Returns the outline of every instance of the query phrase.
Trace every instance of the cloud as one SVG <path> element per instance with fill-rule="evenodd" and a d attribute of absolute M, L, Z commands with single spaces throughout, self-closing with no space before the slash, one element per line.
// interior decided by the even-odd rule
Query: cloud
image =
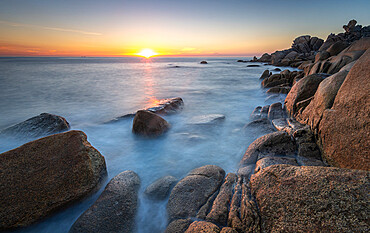
<path fill-rule="evenodd" d="M 7 21 L 0 20 L 0 24 L 16 27 L 33 28 L 37 28 L 47 30 L 60 31 L 65 32 L 80 33 L 78 34 L 90 35 L 99 36 L 103 34 L 99 33 L 80 30 L 63 28 L 55 27 L 51 27 L 36 25 L 19 23 Z"/>
<path fill-rule="evenodd" d="M 193 51 L 197 49 L 195 48 L 193 48 L 187 47 L 180 50 L 183 51 Z"/>

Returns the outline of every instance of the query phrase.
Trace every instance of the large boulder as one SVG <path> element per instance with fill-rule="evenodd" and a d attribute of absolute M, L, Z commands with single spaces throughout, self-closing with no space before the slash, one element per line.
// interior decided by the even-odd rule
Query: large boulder
<path fill-rule="evenodd" d="M 370 85 L 369 81 L 370 65 L 370 52 L 369 48 L 366 52 L 353 66 L 339 90 L 335 98 L 332 108 L 325 110 L 319 126 L 319 135 L 323 154 L 328 163 L 334 166 L 348 168 L 370 170 L 369 148 L 370 134 L 369 116 L 370 108 L 370 102 L 369 93 Z"/>
<path fill-rule="evenodd" d="M 302 105 L 299 104 L 300 102 L 308 99 L 312 97 L 315 93 L 319 85 L 323 80 L 323 76 L 315 74 L 306 77 L 297 82 L 292 88 L 291 90 L 288 94 L 285 100 L 285 105 L 286 109 L 290 116 L 294 116 L 299 112 L 303 110 L 309 103 L 309 102 Z"/>
<path fill-rule="evenodd" d="M 0 130 L 0 135 L 6 136 L 10 136 L 24 138 L 35 138 L 49 135 L 58 133 L 69 130 L 70 126 L 66 119 L 60 116 L 55 115 L 47 113 L 43 113 L 39 115 L 31 118 L 25 121 L 9 127 L 1 131 Z"/>
<path fill-rule="evenodd" d="M 225 171 L 221 168 L 217 166 L 213 165 L 208 165 L 193 170 L 184 178 L 178 182 L 171 192 L 167 206 L 167 212 L 170 220 L 173 220 L 181 218 L 194 217 L 196 216 L 199 210 L 207 201 L 218 189 L 222 183 L 223 179 L 225 175 Z"/>
<path fill-rule="evenodd" d="M 244 155 L 240 163 L 240 166 L 243 167 L 249 164 L 254 164 L 260 159 L 270 156 L 274 156 L 279 155 L 277 156 L 288 155 L 294 155 L 297 149 L 295 144 L 288 133 L 281 131 L 271 133 L 263 136 L 257 139 L 249 146 Z"/>
<path fill-rule="evenodd" d="M 104 233 L 113 232 L 132 233 L 135 227 L 135 218 L 138 206 L 138 192 L 140 184 L 140 179 L 136 173 L 132 171 L 125 171 L 114 177 L 107 185 L 102 193 L 92 206 L 88 209 L 78 218 L 69 231 L 71 233 L 94 232 Z"/>
<path fill-rule="evenodd" d="M 170 128 L 170 124 L 168 122 L 158 115 L 149 111 L 145 110 L 139 110 L 136 114 L 134 119 L 133 122 L 132 132 L 136 134 L 149 137 L 153 137 L 158 136 L 164 133 Z"/>
<path fill-rule="evenodd" d="M 260 59 L 257 60 L 260 62 L 271 62 L 271 57 L 272 59 L 271 55 L 270 55 L 267 53 L 266 53 L 262 55 Z"/>
<path fill-rule="evenodd" d="M 341 71 L 327 78 L 321 82 L 315 94 L 313 99 L 303 112 L 300 114 L 296 115 L 297 120 L 303 123 L 310 125 L 312 129 L 317 129 L 318 124 L 320 121 L 325 110 L 331 108 L 338 91 L 345 79 L 349 71 Z"/>
<path fill-rule="evenodd" d="M 163 200 L 167 198 L 170 193 L 171 190 L 175 185 L 178 180 L 175 177 L 171 176 L 166 176 L 157 180 L 151 184 L 146 188 L 144 193 L 148 198 L 156 200 Z"/>
<path fill-rule="evenodd" d="M 105 177 L 106 173 L 106 166 L 104 158 L 95 148 L 90 145 L 85 134 L 80 131 L 70 131 L 64 133 L 56 134 L 33 141 L 0 155 L 0 193 L 1 197 L 0 204 L 0 230 L 26 226 L 54 212 L 58 209 L 66 206 L 71 203 L 80 199 L 94 191 Z"/>
<path fill-rule="evenodd" d="M 329 47 L 326 51 L 331 55 L 329 56 L 335 56 L 345 49 L 347 46 L 348 48 L 348 43 L 347 43 L 343 41 L 338 41 L 336 42 Z"/>
<path fill-rule="evenodd" d="M 286 165 L 275 165 L 264 169 L 260 172 L 252 176 L 250 183 L 252 193 L 255 197 L 258 205 L 261 219 L 261 232 L 368 232 L 370 219 L 369 210 L 369 185 L 370 173 L 365 171 L 360 171 L 345 169 L 322 167 L 301 167 Z"/>

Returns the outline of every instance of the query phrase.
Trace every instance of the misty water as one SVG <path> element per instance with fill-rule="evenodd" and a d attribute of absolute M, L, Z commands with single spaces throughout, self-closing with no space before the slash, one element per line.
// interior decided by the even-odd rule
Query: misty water
<path fill-rule="evenodd" d="M 96 200 L 107 182 L 116 175 L 125 170 L 135 171 L 141 179 L 140 204 L 137 219 L 138 233 L 163 232 L 167 224 L 166 217 L 166 201 L 158 202 L 149 200 L 142 194 L 146 187 L 155 180 L 166 175 L 171 175 L 181 179 L 192 169 L 209 164 L 219 165 L 227 172 L 236 172 L 240 160 L 249 144 L 261 134 L 243 129 L 244 124 L 250 122 L 249 115 L 256 106 L 270 104 L 279 99 L 265 100 L 269 96 L 261 89 L 259 77 L 264 70 L 276 68 L 258 63 L 261 67 L 247 67 L 248 63 L 235 62 L 241 58 L 153 58 L 149 60 L 138 58 L 0 58 L 0 129 L 4 128 L 45 112 L 64 116 L 70 124 L 72 129 L 85 131 L 89 142 L 105 157 L 108 173 L 108 177 L 100 191 L 30 227 L 18 230 L 18 232 L 67 232 L 76 219 Z M 180 97 L 185 101 L 183 111 L 163 117 L 173 126 L 164 136 L 154 139 L 139 138 L 131 133 L 132 119 L 127 119 L 111 124 L 103 124 L 112 119 L 153 105 L 158 99 Z M 222 123 L 212 127 L 195 127 L 190 124 L 191 117 L 207 114 L 223 114 L 226 118 Z M 28 140 L 14 140 L 0 138 L 0 153 L 21 145 Z M 198 64 L 203 60 L 207 60 L 208 64 Z"/>

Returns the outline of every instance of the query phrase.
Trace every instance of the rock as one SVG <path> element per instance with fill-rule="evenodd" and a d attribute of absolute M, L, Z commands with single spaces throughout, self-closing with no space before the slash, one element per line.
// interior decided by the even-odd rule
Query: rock
<path fill-rule="evenodd" d="M 271 104 L 269 110 L 268 115 L 268 119 L 271 120 L 277 119 L 280 118 L 284 118 L 285 116 L 285 114 L 283 110 L 282 105 L 280 102 L 276 102 L 278 103 Z"/>
<path fill-rule="evenodd" d="M 273 93 L 284 94 L 288 94 L 291 89 L 291 87 L 287 86 L 281 86 L 283 87 L 277 86 L 279 87 L 273 87 L 269 89 L 266 93 L 270 94 Z"/>
<path fill-rule="evenodd" d="M 286 77 L 285 75 L 279 74 L 274 74 L 269 77 L 264 79 L 261 83 L 261 84 L 264 88 L 268 88 L 277 86 L 283 84 L 285 84 L 290 85 L 292 81 L 293 80 L 289 78 L 291 77 Z"/>
<path fill-rule="evenodd" d="M 325 60 L 331 56 L 331 54 L 325 50 L 326 51 L 321 51 L 316 54 L 315 58 L 315 62 L 321 61 Z"/>
<path fill-rule="evenodd" d="M 237 60 L 237 62 L 241 62 L 244 63 L 248 61 L 241 60 Z"/>
<path fill-rule="evenodd" d="M 256 130 L 259 132 L 266 133 L 270 133 L 275 131 L 271 124 L 269 120 L 265 118 L 261 118 L 253 121 L 247 124 L 242 128 L 245 130 Z"/>
<path fill-rule="evenodd" d="M 276 68 L 272 71 L 281 71 L 281 69 L 280 68 Z"/>
<path fill-rule="evenodd" d="M 179 112 L 183 107 L 184 103 L 182 99 L 183 98 L 177 97 L 175 98 L 171 98 L 158 100 L 154 105 L 148 108 L 144 109 L 145 110 L 150 111 L 150 112 L 162 115 L 167 115 Z M 136 113 L 130 113 L 132 114 L 127 114 L 116 118 L 104 123 L 114 123 L 121 120 L 130 119 L 135 117 Z"/>
<path fill-rule="evenodd" d="M 0 230 L 26 226 L 31 224 L 63 207 L 86 196 L 96 189 L 106 175 L 106 166 L 104 158 L 95 148 L 90 145 L 85 134 L 80 131 L 70 131 L 63 133 L 57 134 L 42 138 L 28 143 L 0 155 L 0 193 L 1 197 L 0 204 Z"/>
<path fill-rule="evenodd" d="M 200 221 L 196 221 L 192 223 L 186 231 L 185 233 L 219 233 L 220 231 L 220 230 L 216 225 L 209 222 Z"/>
<path fill-rule="evenodd" d="M 271 55 L 270 55 L 267 53 L 266 53 L 262 55 L 260 59 L 257 60 L 260 62 L 271 62 Z"/>
<path fill-rule="evenodd" d="M 255 55 L 251 61 L 252 62 L 257 62 L 258 60 L 256 56 Z"/>
<path fill-rule="evenodd" d="M 251 119 L 253 120 L 261 118 L 261 111 L 262 107 L 261 106 L 257 106 L 253 111 L 250 116 Z"/>
<path fill-rule="evenodd" d="M 268 114 L 268 113 L 270 105 L 265 105 L 267 106 L 263 106 L 261 110 L 261 118 L 266 118 L 267 120 Z"/>
<path fill-rule="evenodd" d="M 265 70 L 261 76 L 260 79 L 264 79 L 269 77 L 270 75 L 270 71 L 269 70 Z"/>
<path fill-rule="evenodd" d="M 312 37 L 308 35 L 303 35 L 305 36 L 300 36 L 296 38 L 293 42 L 292 48 L 295 52 L 306 54 L 304 53 L 309 53 L 312 51 L 316 51 L 320 48 L 324 41 L 323 40 L 316 37 Z"/>
<path fill-rule="evenodd" d="M 297 156 L 297 159 L 296 157 L 298 164 L 300 164 L 302 166 L 326 166 L 326 165 L 322 160 L 306 157 Z"/>
<path fill-rule="evenodd" d="M 167 115 L 178 112 L 180 110 L 181 110 L 184 104 L 182 98 L 178 97 L 174 98 L 168 99 L 162 99 L 157 102 L 159 103 L 156 103 L 156 106 L 151 107 L 147 109 L 145 110 L 147 110 L 154 113 L 162 115 Z"/>
<path fill-rule="evenodd" d="M 348 47 L 348 44 L 346 42 L 342 41 L 338 41 L 334 43 L 326 50 L 330 55 L 331 56 L 335 56 L 337 55 L 347 47 Z"/>
<path fill-rule="evenodd" d="M 255 64 L 251 65 L 247 65 L 247 67 L 260 67 L 260 65 L 256 65 Z"/>
<path fill-rule="evenodd" d="M 72 226 L 69 232 L 71 233 L 80 232 L 125 232 L 129 233 L 133 232 L 135 225 L 135 218 L 138 206 L 138 191 L 140 184 L 140 179 L 137 174 L 132 171 L 125 171 L 114 177 L 107 185 L 102 193 L 92 206 L 81 215 Z"/>
<path fill-rule="evenodd" d="M 313 158 L 320 160 L 321 158 L 321 154 L 319 149 L 316 143 L 310 142 L 312 143 L 303 143 L 299 144 L 298 149 L 298 156 L 304 157 Z"/>
<path fill-rule="evenodd" d="M 201 126 L 202 125 L 216 125 L 224 121 L 225 120 L 225 116 L 221 114 L 207 114 L 209 115 L 204 115 L 196 116 L 190 119 L 188 123 L 188 124 Z"/>
<path fill-rule="evenodd" d="M 164 133 L 170 128 L 170 124 L 168 122 L 158 115 L 149 111 L 145 110 L 138 110 L 133 121 L 133 125 L 132 132 L 136 134 L 149 137 L 158 136 Z"/>
<path fill-rule="evenodd" d="M 166 176 L 157 180 L 146 188 L 144 193 L 148 198 L 156 200 L 163 200 L 167 198 L 170 193 L 170 192 L 173 187 L 177 182 L 178 181 L 177 178 L 176 178 L 172 176 Z"/>
<path fill-rule="evenodd" d="M 369 208 L 369 201 L 368 197 L 369 189 L 369 172 L 335 168 L 323 167 L 301 167 L 285 165 L 275 165 L 264 169 L 251 177 L 251 193 L 255 196 L 260 212 L 261 220 L 261 232 L 367 232 L 369 229 L 369 216 L 368 212 Z"/>
<path fill-rule="evenodd" d="M 290 127 L 287 122 L 285 118 L 281 118 L 279 119 L 274 119 L 271 121 L 273 126 L 279 131 L 284 131 L 286 127 L 287 128 Z"/>
<path fill-rule="evenodd" d="M 321 82 L 315 94 L 313 99 L 310 103 L 302 113 L 302 114 L 297 115 L 297 119 L 301 122 L 310 125 L 313 129 L 317 129 L 319 123 L 325 110 L 331 108 L 333 104 L 338 91 L 345 79 L 348 73 L 347 71 L 343 71 L 335 74 L 327 78 Z"/>
<path fill-rule="evenodd" d="M 200 64 L 208 64 L 208 62 L 206 61 L 201 61 Z"/>
<path fill-rule="evenodd" d="M 345 80 L 339 90 L 335 98 L 332 108 L 325 110 L 319 125 L 319 140 L 325 160 L 331 165 L 340 167 L 356 169 L 370 170 L 369 154 L 370 128 L 369 122 L 370 102 L 368 89 L 370 89 L 368 79 L 370 71 L 370 50 L 367 50 L 355 64 L 348 74 Z"/>
<path fill-rule="evenodd" d="M 222 225 L 226 226 L 227 224 L 229 208 L 230 204 L 233 194 L 233 189 L 237 180 L 237 176 L 233 173 L 229 173 L 226 177 L 225 180 L 220 189 L 220 191 L 213 203 L 212 207 L 206 218 L 207 221 L 214 223 L 218 225 Z"/>
<path fill-rule="evenodd" d="M 297 105 L 300 101 L 306 100 L 314 95 L 319 85 L 323 80 L 323 77 L 319 75 L 315 74 L 306 77 L 297 82 L 292 88 L 290 92 L 288 94 L 285 100 L 285 104 L 284 104 L 290 116 L 294 116 L 300 111 L 305 110 L 303 109 L 299 109 Z"/>
<path fill-rule="evenodd" d="M 353 19 L 352 21 L 351 19 L 347 25 L 343 25 L 343 29 L 347 32 L 345 33 L 349 33 L 352 32 L 354 28 L 357 23 L 357 21 Z"/>
<path fill-rule="evenodd" d="M 238 175 L 239 176 L 243 178 L 248 179 L 250 178 L 251 174 L 253 174 L 255 168 L 255 164 L 249 164 L 251 165 L 247 165 L 243 167 L 241 167 L 239 168 L 237 173 Z"/>
<path fill-rule="evenodd" d="M 188 219 L 179 219 L 171 222 L 167 227 L 165 231 L 165 233 L 184 233 L 188 228 L 192 222 L 192 220 Z"/>
<path fill-rule="evenodd" d="M 273 165 L 280 164 L 286 164 L 298 166 L 297 162 L 295 158 L 287 157 L 265 157 L 267 158 L 263 158 L 257 161 L 254 174 L 255 173 L 257 173 L 263 169 Z"/>
<path fill-rule="evenodd" d="M 279 155 L 279 156 L 288 155 L 294 155 L 296 149 L 296 145 L 292 140 L 289 134 L 285 132 L 279 131 L 277 132 L 271 133 L 263 136 L 257 139 L 249 146 L 242 159 L 239 166 L 243 167 L 249 164 L 253 164 L 257 162 L 257 160 L 270 156 L 274 156 Z"/>
<path fill-rule="evenodd" d="M 208 198 L 212 196 L 218 189 L 222 183 L 225 173 L 223 169 L 217 166 L 212 165 L 208 165 L 193 170 L 184 178 L 178 182 L 171 192 L 167 206 L 167 212 L 170 220 L 173 220 L 181 218 L 194 217 L 196 216 L 199 209 L 207 202 Z"/>
<path fill-rule="evenodd" d="M 70 126 L 66 119 L 60 116 L 55 115 L 47 113 L 43 113 L 39 115 L 26 120 L 13 126 L 11 126 L 1 131 L 0 130 L 0 135 L 7 136 L 23 138 L 35 138 L 45 136 L 62 132 L 69 130 Z"/>

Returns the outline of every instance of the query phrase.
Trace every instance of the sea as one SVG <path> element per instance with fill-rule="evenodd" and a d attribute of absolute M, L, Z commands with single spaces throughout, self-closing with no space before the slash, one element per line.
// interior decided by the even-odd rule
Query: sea
<path fill-rule="evenodd" d="M 262 106 L 284 100 L 285 96 L 267 95 L 261 86 L 259 77 L 265 69 L 274 70 L 274 66 L 257 63 L 236 62 L 240 59 L 251 60 L 245 57 L 191 57 L 173 58 L 156 57 L 148 59 L 136 57 L 125 58 L 63 57 L 0 57 L 0 130 L 45 112 L 65 117 L 73 130 L 81 130 L 87 134 L 88 140 L 106 159 L 108 178 L 98 192 L 80 201 L 29 227 L 16 230 L 15 232 L 54 232 L 58 233 L 67 232 L 75 221 L 98 197 L 109 180 L 123 171 L 131 170 L 137 173 L 142 181 L 139 196 L 139 208 L 136 220 L 137 233 L 148 233 L 163 232 L 167 226 L 166 201 L 154 201 L 147 199 L 143 193 L 146 187 L 159 178 L 168 175 L 181 179 L 192 169 L 209 164 L 221 166 L 227 173 L 237 171 L 239 162 L 250 143 L 263 133 L 243 127 L 251 121 L 250 114 L 256 106 Z M 113 119 L 154 105 L 159 99 L 181 97 L 185 105 L 180 112 L 163 117 L 173 126 L 164 136 L 149 139 L 136 136 L 132 133 L 132 117 L 113 123 L 105 123 Z M 225 116 L 224 122 L 208 127 L 195 127 L 191 123 L 191 118 L 210 114 L 221 114 Z M 0 153 L 13 149 L 33 139 L 12 139 L 0 138 Z M 199 64 L 205 59 L 209 64 Z M 252 64 L 258 67 L 247 67 Z"/>

